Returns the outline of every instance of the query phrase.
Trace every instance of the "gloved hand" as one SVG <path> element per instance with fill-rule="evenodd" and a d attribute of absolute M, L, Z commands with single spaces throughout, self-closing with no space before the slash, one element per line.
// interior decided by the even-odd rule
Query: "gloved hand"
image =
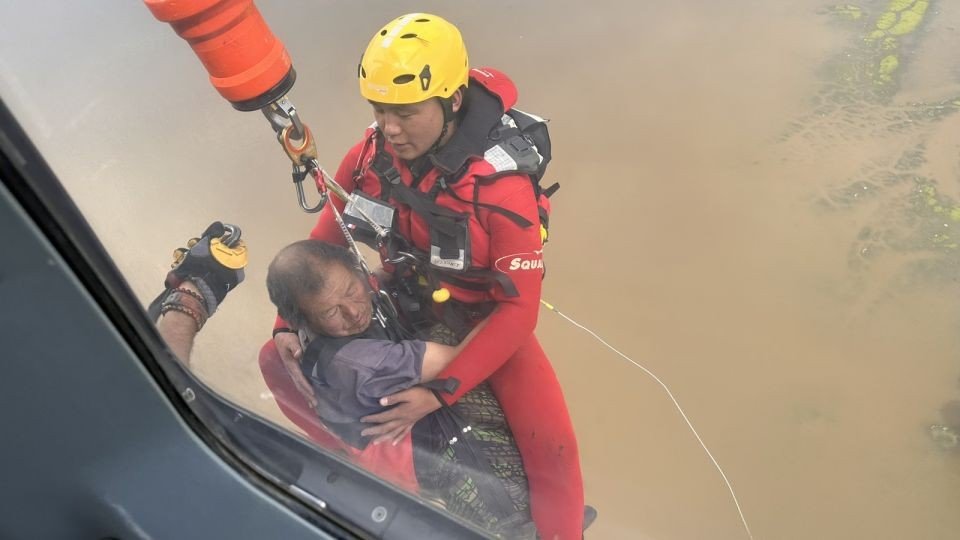
<path fill-rule="evenodd" d="M 177 287 L 183 282 L 188 280 L 197 286 L 205 300 L 208 316 L 213 314 L 228 292 L 244 280 L 244 268 L 247 263 L 247 250 L 239 227 L 217 221 L 210 224 L 200 237 L 189 240 L 186 248 L 178 248 L 174 253 L 175 260 L 165 280 L 165 287 L 169 290 Z"/>

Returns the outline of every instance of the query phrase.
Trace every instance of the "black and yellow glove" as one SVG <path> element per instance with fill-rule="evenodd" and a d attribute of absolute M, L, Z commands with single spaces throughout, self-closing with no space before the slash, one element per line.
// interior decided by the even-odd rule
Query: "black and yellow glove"
<path fill-rule="evenodd" d="M 195 284 L 205 299 L 208 315 L 212 315 L 230 290 L 231 290 L 244 280 L 244 268 L 247 263 L 247 248 L 241 237 L 241 232 L 239 227 L 217 221 L 210 224 L 200 237 L 189 240 L 186 248 L 178 248 L 174 253 L 174 261 L 164 283 L 168 290 L 178 287 L 183 281 L 189 281 Z"/>
<path fill-rule="evenodd" d="M 193 238 L 187 242 L 187 246 L 174 250 L 174 260 L 164 282 L 165 289 L 148 305 L 147 312 L 153 321 L 157 321 L 170 304 L 179 304 L 181 299 L 177 294 L 187 294 L 196 297 L 196 293 L 176 289 L 185 281 L 193 283 L 200 292 L 202 303 L 191 308 L 180 306 L 176 310 L 184 310 L 196 320 L 198 330 L 202 327 L 207 318 L 212 315 L 228 293 L 244 280 L 244 268 L 247 263 L 247 249 L 242 239 L 239 227 L 217 221 L 208 226 L 199 238 Z M 196 308 L 202 309 L 205 313 L 196 312 Z"/>

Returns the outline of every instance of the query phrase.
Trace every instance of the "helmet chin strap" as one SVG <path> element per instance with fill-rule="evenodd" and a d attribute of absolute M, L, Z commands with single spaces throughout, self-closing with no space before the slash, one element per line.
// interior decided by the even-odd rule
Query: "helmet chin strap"
<path fill-rule="evenodd" d="M 448 127 L 451 121 L 455 120 L 455 114 L 453 110 L 453 99 L 452 98 L 439 98 L 443 113 L 443 125 L 440 135 L 428 151 L 427 154 L 433 154 L 441 148 L 442 142 L 448 131 Z"/>

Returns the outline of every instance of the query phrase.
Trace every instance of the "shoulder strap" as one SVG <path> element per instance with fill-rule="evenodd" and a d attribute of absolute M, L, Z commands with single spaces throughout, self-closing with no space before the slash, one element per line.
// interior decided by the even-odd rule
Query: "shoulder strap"
<path fill-rule="evenodd" d="M 391 196 L 398 201 L 407 205 L 427 222 L 429 226 L 451 236 L 455 234 L 456 230 L 454 224 L 449 220 L 461 217 L 458 213 L 436 204 L 426 195 L 405 185 L 402 181 L 400 174 L 394 165 L 394 159 L 384 148 L 383 137 L 378 135 L 376 145 L 376 153 L 371 164 L 371 169 L 381 182 L 381 198 L 386 200 Z"/>
<path fill-rule="evenodd" d="M 460 197 L 454 190 L 447 185 L 442 177 L 439 181 L 443 190 L 453 198 L 461 202 L 472 204 L 476 207 L 484 208 L 490 211 L 503 215 L 522 228 L 526 228 L 533 225 L 531 222 L 519 214 L 505 208 L 496 205 L 479 202 L 476 191 L 474 192 L 474 201 L 469 201 Z"/>

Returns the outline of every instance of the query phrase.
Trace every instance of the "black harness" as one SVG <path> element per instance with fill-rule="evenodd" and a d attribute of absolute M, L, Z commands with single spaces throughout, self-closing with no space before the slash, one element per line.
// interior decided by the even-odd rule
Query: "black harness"
<path fill-rule="evenodd" d="M 374 156 L 369 166 L 380 182 L 380 202 L 403 204 L 425 221 L 430 232 L 430 251 L 426 253 L 395 233 L 377 248 L 385 249 L 385 259 L 396 259 L 400 252 L 412 254 L 418 259 L 413 272 L 425 277 L 432 286 L 438 287 L 441 280 L 459 288 L 477 291 L 489 291 L 493 284 L 498 284 L 509 298 L 520 294 L 509 276 L 496 270 L 472 267 L 469 222 L 471 213 L 457 212 L 435 202 L 441 191 L 458 201 L 472 205 L 476 216 L 482 209 L 502 215 L 522 228 L 534 226 L 529 219 L 500 206 L 479 202 L 479 188 L 502 176 L 520 173 L 528 175 L 531 179 L 537 201 L 550 196 L 559 188 L 559 183 L 544 189 L 538 185 L 551 158 L 551 145 L 545 121 L 514 109 L 505 114 L 498 98 L 477 85 L 469 87 L 459 128 L 447 144 L 437 152 L 428 156 L 429 162 L 440 171 L 441 175 L 428 192 L 417 189 L 422 174 L 415 174 L 413 187 L 405 185 L 395 163 L 395 158 L 385 150 L 385 138 L 378 128 L 371 136 L 374 147 Z M 471 200 L 461 197 L 452 187 L 466 176 L 470 157 L 483 156 L 494 165 L 495 173 L 476 179 Z M 549 216 L 545 206 L 538 203 L 540 225 L 548 227 Z M 375 237 L 361 234 L 357 237 L 371 246 L 375 246 Z M 364 171 L 358 166 L 353 177 L 359 182 Z"/>

